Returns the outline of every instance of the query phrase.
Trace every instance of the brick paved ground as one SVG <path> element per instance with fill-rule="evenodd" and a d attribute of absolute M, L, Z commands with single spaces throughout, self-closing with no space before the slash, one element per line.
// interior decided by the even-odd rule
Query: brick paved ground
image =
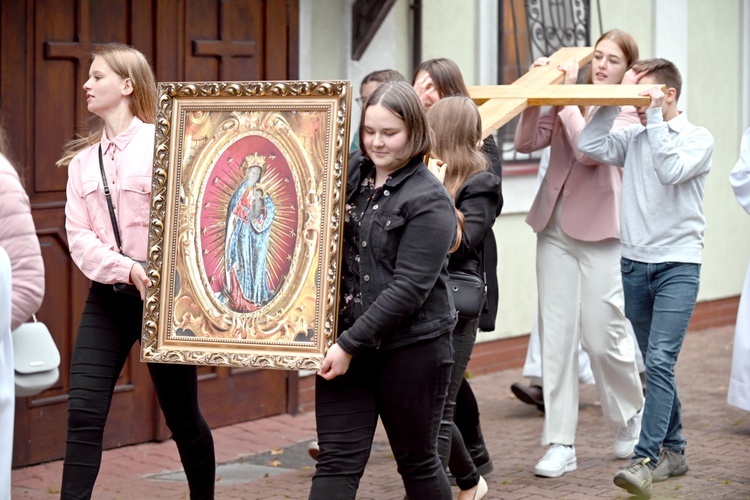
<path fill-rule="evenodd" d="M 519 368 L 473 378 L 472 383 L 479 400 L 485 437 L 494 458 L 495 472 L 487 477 L 490 489 L 487 499 L 588 498 L 626 499 L 628 494 L 613 485 L 612 474 L 626 462 L 614 459 L 611 450 L 614 431 L 605 428 L 594 387 L 582 386 L 577 445 L 578 470 L 556 479 L 536 478 L 532 472 L 535 462 L 544 453 L 539 441 L 543 419 L 537 410 L 514 399 L 509 390 L 510 383 L 521 380 Z M 689 333 L 677 369 L 678 384 L 681 390 L 690 469 L 687 475 L 654 485 L 654 498 L 704 499 L 711 498 L 750 499 L 750 414 L 726 405 L 726 390 L 731 361 L 733 328 L 726 327 Z M 214 430 L 218 464 L 217 499 L 306 499 L 313 470 L 301 444 L 314 438 L 314 417 L 310 412 L 296 416 L 284 415 Z M 172 441 L 164 443 L 151 443 L 106 451 L 94 498 L 105 499 L 188 498 L 186 483 L 175 479 L 180 466 Z M 383 431 L 379 428 L 374 449 L 359 491 L 358 499 L 403 499 L 403 489 Z M 13 499 L 59 497 L 61 465 L 59 461 L 20 469 L 13 471 Z M 269 467 L 250 466 L 249 462 L 264 463 Z"/>

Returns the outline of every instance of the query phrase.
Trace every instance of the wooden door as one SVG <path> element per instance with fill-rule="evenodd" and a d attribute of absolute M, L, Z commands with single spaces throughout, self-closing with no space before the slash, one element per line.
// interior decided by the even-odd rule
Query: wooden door
<path fill-rule="evenodd" d="M 297 63 L 297 0 L 71 0 L 63 2 L 50 0 L 2 1 L 0 12 L 0 113 L 9 139 L 14 163 L 18 166 L 32 202 L 32 209 L 46 267 L 46 296 L 37 317 L 48 325 L 62 354 L 61 377 L 57 385 L 36 397 L 17 400 L 14 448 L 14 467 L 60 458 L 64 455 L 70 358 L 80 315 L 90 284 L 71 261 L 68 251 L 64 223 L 65 188 L 68 170 L 54 167 L 64 143 L 85 130 L 88 117 L 82 86 L 87 77 L 91 51 L 96 44 L 117 41 L 135 46 L 149 58 L 159 81 L 295 79 Z M 201 405 L 212 427 L 294 410 L 296 379 L 295 372 L 201 368 Z M 107 448 L 168 437 L 146 369 L 140 362 L 136 345 L 118 381 L 104 439 Z"/>

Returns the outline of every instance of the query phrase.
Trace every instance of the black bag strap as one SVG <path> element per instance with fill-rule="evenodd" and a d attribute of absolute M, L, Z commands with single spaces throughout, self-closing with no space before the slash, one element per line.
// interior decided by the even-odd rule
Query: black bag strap
<path fill-rule="evenodd" d="M 99 162 L 103 183 L 103 187 L 108 206 L 115 237 L 120 253 L 122 253 L 122 246 L 116 217 L 113 205 L 111 199 L 111 193 L 108 185 L 103 163 L 102 148 L 100 143 L 99 145 L 98 154 L 99 158 Z"/>
<path fill-rule="evenodd" d="M 480 271 L 482 274 L 482 278 L 485 284 L 484 289 L 486 295 L 488 290 L 487 287 L 487 281 L 485 261 L 484 257 L 485 241 L 487 237 L 494 237 L 494 234 L 492 232 L 492 228 L 490 227 L 489 231 L 482 240 L 479 246 L 479 250 L 478 252 L 480 264 Z"/>

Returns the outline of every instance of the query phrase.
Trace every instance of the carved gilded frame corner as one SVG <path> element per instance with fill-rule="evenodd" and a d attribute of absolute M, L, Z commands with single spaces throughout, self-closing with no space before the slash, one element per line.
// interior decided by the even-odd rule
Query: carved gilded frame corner
<path fill-rule="evenodd" d="M 147 271 L 153 283 L 145 299 L 141 359 L 148 362 L 306 370 L 318 370 L 327 349 L 335 340 L 343 206 L 346 179 L 351 92 L 349 81 L 297 81 L 293 82 L 245 82 L 161 83 L 159 87 Z"/>

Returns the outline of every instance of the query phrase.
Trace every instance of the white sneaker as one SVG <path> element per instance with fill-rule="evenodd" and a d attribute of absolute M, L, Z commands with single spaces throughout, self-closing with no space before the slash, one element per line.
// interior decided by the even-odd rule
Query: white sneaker
<path fill-rule="evenodd" d="M 558 477 L 567 472 L 576 470 L 577 466 L 575 447 L 558 444 L 552 444 L 548 449 L 545 454 L 536 465 L 534 471 L 537 476 L 548 477 Z"/>
<path fill-rule="evenodd" d="M 633 454 L 635 445 L 637 444 L 640 435 L 643 412 L 643 408 L 631 418 L 625 427 L 619 429 L 616 434 L 613 448 L 615 456 L 620 459 L 624 459 L 629 457 Z"/>

